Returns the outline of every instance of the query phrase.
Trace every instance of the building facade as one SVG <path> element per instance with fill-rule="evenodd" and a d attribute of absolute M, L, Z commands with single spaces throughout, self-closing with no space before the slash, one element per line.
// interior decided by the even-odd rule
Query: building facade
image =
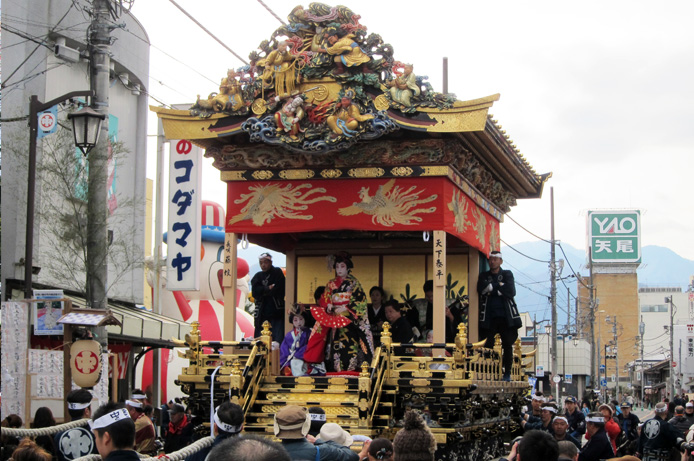
<path fill-rule="evenodd" d="M 67 93 L 90 88 L 87 36 L 91 17 L 81 6 L 68 0 L 45 2 L 32 0 L 28 2 L 3 5 L 3 118 L 11 121 L 3 124 L 3 179 L 2 286 L 5 290 L 3 299 L 23 296 L 24 263 L 26 220 L 28 129 L 26 119 L 31 95 L 36 95 L 40 101 L 48 101 Z M 111 31 L 111 79 L 109 93 L 110 154 L 108 188 L 110 259 L 107 285 L 109 298 L 138 303 L 143 301 L 143 266 L 145 223 L 145 201 L 147 86 L 149 67 L 149 40 L 143 28 L 129 12 L 122 11 L 116 21 L 123 26 Z M 84 286 L 84 248 L 73 245 L 80 237 L 66 230 L 65 222 L 85 224 L 86 213 L 86 161 L 71 143 L 66 114 L 79 106 L 77 100 L 58 105 L 59 131 L 38 141 L 33 263 L 41 271 L 33 277 L 36 283 L 80 291 Z M 64 187 L 57 187 L 62 180 L 70 183 Z"/>

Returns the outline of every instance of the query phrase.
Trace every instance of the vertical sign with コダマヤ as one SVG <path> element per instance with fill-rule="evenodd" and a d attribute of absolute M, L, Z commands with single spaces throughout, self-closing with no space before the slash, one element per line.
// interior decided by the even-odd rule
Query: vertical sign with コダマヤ
<path fill-rule="evenodd" d="M 640 235 L 640 210 L 608 210 L 602 211 L 588 211 L 588 232 L 591 249 L 591 258 L 593 263 L 641 263 Z"/>
<path fill-rule="evenodd" d="M 175 140 L 171 142 L 169 177 L 168 230 L 166 237 L 167 249 L 167 279 L 166 286 L 168 290 L 190 291 L 199 289 L 199 278 L 198 273 L 201 250 L 201 168 L 201 150 L 187 140 Z"/>

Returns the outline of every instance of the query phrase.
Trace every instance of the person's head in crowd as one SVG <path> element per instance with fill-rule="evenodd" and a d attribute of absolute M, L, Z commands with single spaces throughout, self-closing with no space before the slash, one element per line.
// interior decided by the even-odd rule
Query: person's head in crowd
<path fill-rule="evenodd" d="M 144 407 L 144 413 L 148 418 L 152 419 L 154 409 L 152 405 L 146 404 Z"/>
<path fill-rule="evenodd" d="M 240 437 L 232 437 L 225 440 L 213 448 L 207 458 L 217 461 L 291 461 L 291 457 L 281 444 L 274 442 L 267 438 L 251 434 Z"/>
<path fill-rule="evenodd" d="M 666 419 L 667 417 L 668 411 L 668 407 L 667 403 L 663 402 L 658 402 L 660 403 L 657 403 L 654 409 L 656 417 L 658 417 L 662 419 Z"/>
<path fill-rule="evenodd" d="M 399 461 L 433 461 L 436 448 L 436 441 L 431 431 L 420 414 L 415 411 L 410 410 L 405 413 L 403 428 L 397 432 L 393 440 L 394 454 L 394 458 Z"/>
<path fill-rule="evenodd" d="M 139 400 L 135 400 L 131 398 L 125 401 L 125 406 L 130 416 L 133 420 L 137 420 L 144 412 L 144 405 L 143 401 Z"/>
<path fill-rule="evenodd" d="M 391 441 L 386 438 L 380 437 L 371 441 L 369 448 L 367 453 L 369 461 L 393 461 L 394 451 L 393 445 Z"/>
<path fill-rule="evenodd" d="M 614 412 L 611 406 L 607 404 L 603 404 L 598 407 L 598 410 L 606 420 L 611 419 L 614 413 Z"/>
<path fill-rule="evenodd" d="M 427 280 L 423 285 L 424 296 L 428 303 L 433 303 L 433 280 Z"/>
<path fill-rule="evenodd" d="M 533 413 L 539 413 L 541 410 L 541 408 L 545 401 L 545 399 L 542 392 L 539 391 L 532 395 L 531 404 L 533 411 Z"/>
<path fill-rule="evenodd" d="M 694 403 L 691 402 L 687 402 L 685 406 L 685 412 L 687 415 L 691 415 L 694 414 Z"/>
<path fill-rule="evenodd" d="M 12 452 L 10 460 L 15 461 L 52 461 L 52 455 L 47 451 L 39 446 L 31 438 L 23 438 L 20 442 L 16 449 Z"/>
<path fill-rule="evenodd" d="M 325 423 L 321 429 L 319 435 L 319 439 L 327 442 L 330 441 L 334 442 L 342 446 L 349 447 L 353 444 L 353 439 L 351 435 L 346 431 L 341 428 L 339 424 L 333 423 Z"/>
<path fill-rule="evenodd" d="M 15 414 L 11 414 L 4 418 L 2 422 L 2 427 L 15 428 L 21 428 L 23 422 L 20 416 L 19 416 Z"/>
<path fill-rule="evenodd" d="M 606 420 L 601 412 L 591 412 L 586 417 L 586 432 L 590 434 L 591 436 L 598 432 L 600 429 L 604 429 Z"/>
<path fill-rule="evenodd" d="M 326 422 L 327 418 L 324 410 L 317 406 L 312 406 L 308 408 L 308 413 L 310 421 L 310 425 L 309 434 L 317 438 L 319 433 L 322 427 Z"/>
<path fill-rule="evenodd" d="M 55 426 L 56 424 L 52 411 L 47 407 L 41 407 L 36 410 L 33 421 L 31 425 L 32 428 L 43 428 Z"/>
<path fill-rule="evenodd" d="M 136 400 L 142 401 L 146 401 L 148 397 L 147 398 L 146 392 L 142 391 L 141 389 L 137 388 L 138 389 L 134 389 L 131 395 L 131 399 Z"/>
<path fill-rule="evenodd" d="M 558 458 L 559 449 L 557 441 L 548 432 L 537 430 L 530 430 L 524 434 L 518 446 L 518 450 L 517 461 L 531 461 L 535 460 L 550 461 L 556 461 Z"/>
<path fill-rule="evenodd" d="M 563 439 L 569 427 L 568 421 L 566 417 L 562 416 L 556 416 L 552 422 L 552 428 L 555 435 L 557 439 Z"/>
<path fill-rule="evenodd" d="M 631 410 L 631 405 L 627 402 L 623 402 L 621 405 L 621 410 L 624 416 L 628 416 L 630 414 Z"/>
<path fill-rule="evenodd" d="M 243 427 L 244 419 L 243 409 L 237 404 L 227 401 L 220 405 L 216 410 L 214 416 L 214 431 L 215 435 L 220 434 L 224 434 L 235 435 L 240 433 Z"/>
<path fill-rule="evenodd" d="M 391 325 L 401 318 L 401 308 L 399 304 L 396 300 L 389 300 L 384 304 L 385 314 L 386 318 Z"/>
<path fill-rule="evenodd" d="M 382 306 L 385 299 L 385 293 L 382 287 L 378 286 L 374 286 L 370 288 L 369 294 L 372 304 L 379 305 L 377 306 Z"/>
<path fill-rule="evenodd" d="M 431 330 L 427 330 L 425 335 L 426 341 L 426 343 L 434 343 L 434 333 L 433 329 L 429 329 Z"/>
<path fill-rule="evenodd" d="M 184 406 L 179 403 L 175 403 L 168 412 L 169 414 L 170 422 L 174 424 L 174 426 L 179 425 L 186 415 L 186 410 Z"/>
<path fill-rule="evenodd" d="M 557 405 L 553 402 L 547 402 L 542 405 L 541 410 L 541 419 L 544 426 L 546 426 L 551 423 L 552 420 L 557 413 Z"/>
<path fill-rule="evenodd" d="M 675 415 L 678 416 L 683 416 L 684 414 L 684 407 L 680 405 L 679 405 L 675 407 Z"/>
<path fill-rule="evenodd" d="M 273 256 L 266 252 L 259 254 L 259 265 L 262 271 L 264 272 L 268 272 L 273 266 L 272 257 Z"/>
<path fill-rule="evenodd" d="M 66 399 L 67 401 L 68 411 L 69 415 L 72 420 L 77 420 L 85 418 L 89 418 L 92 416 L 91 407 L 92 395 L 89 390 L 79 388 L 81 389 L 76 389 L 69 392 Z"/>
<path fill-rule="evenodd" d="M 577 461 L 579 452 L 575 444 L 570 441 L 562 440 L 558 442 L 559 452 L 559 459 L 564 459 L 573 461 Z"/>
<path fill-rule="evenodd" d="M 95 437 L 97 449 L 103 460 L 109 455 L 112 451 L 121 450 L 132 450 L 135 442 L 135 424 L 128 412 L 121 403 L 110 402 L 101 406 L 95 411 L 90 425 Z"/>
<path fill-rule="evenodd" d="M 576 409 L 577 402 L 576 398 L 572 396 L 568 396 L 565 400 L 565 406 L 566 410 L 570 413 L 573 413 Z"/>
<path fill-rule="evenodd" d="M 309 432 L 311 421 L 305 409 L 296 405 L 288 405 L 283 407 L 275 414 L 274 423 L 274 435 L 281 440 L 287 440 L 300 439 L 304 438 Z"/>

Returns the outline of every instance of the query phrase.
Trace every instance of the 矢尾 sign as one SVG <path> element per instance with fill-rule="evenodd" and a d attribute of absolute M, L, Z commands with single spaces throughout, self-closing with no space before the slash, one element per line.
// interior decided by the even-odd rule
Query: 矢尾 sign
<path fill-rule="evenodd" d="M 588 231 L 591 250 L 591 258 L 593 262 L 598 263 L 602 262 L 609 263 L 639 263 L 641 259 L 640 236 L 640 210 L 608 210 L 606 211 L 588 211 Z"/>

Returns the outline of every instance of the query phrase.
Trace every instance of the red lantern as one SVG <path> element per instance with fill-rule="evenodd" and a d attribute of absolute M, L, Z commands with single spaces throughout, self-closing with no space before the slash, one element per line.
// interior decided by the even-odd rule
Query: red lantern
<path fill-rule="evenodd" d="M 102 368 L 101 352 L 102 353 L 101 345 L 97 341 L 91 340 L 81 340 L 73 343 L 70 350 L 70 365 L 73 381 L 79 386 L 83 388 L 93 388 L 100 379 Z"/>
<path fill-rule="evenodd" d="M 248 263 L 245 259 L 239 258 L 237 260 L 237 278 L 239 279 L 245 277 L 249 272 L 250 268 Z"/>

